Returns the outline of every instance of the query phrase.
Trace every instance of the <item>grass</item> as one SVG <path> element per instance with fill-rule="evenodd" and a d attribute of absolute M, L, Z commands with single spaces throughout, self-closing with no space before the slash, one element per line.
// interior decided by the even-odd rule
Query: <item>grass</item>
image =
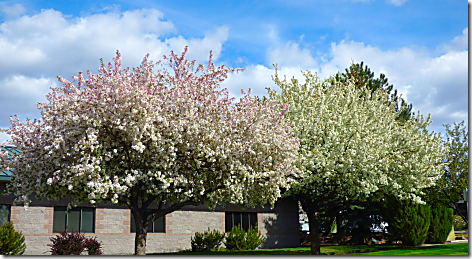
<path fill-rule="evenodd" d="M 468 243 L 459 243 L 455 244 L 449 244 L 430 246 L 418 247 L 414 247 L 402 249 L 397 249 L 393 250 L 364 253 L 361 255 L 468 255 Z"/>
<path fill-rule="evenodd" d="M 321 247 L 321 254 L 326 255 L 360 254 L 361 255 L 468 255 L 468 243 L 458 243 L 456 244 L 450 244 L 421 247 L 404 247 L 400 245 L 360 245 L 338 246 L 329 246 Z M 147 255 L 310 255 L 310 247 L 301 247 L 299 248 L 264 249 L 248 251 L 225 251 L 203 252 L 196 252 L 186 251 L 170 253 L 151 253 Z"/>

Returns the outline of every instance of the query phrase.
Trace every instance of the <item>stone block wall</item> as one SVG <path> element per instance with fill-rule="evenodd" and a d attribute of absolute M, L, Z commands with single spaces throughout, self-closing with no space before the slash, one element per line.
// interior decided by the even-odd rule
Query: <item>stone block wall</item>
<path fill-rule="evenodd" d="M 202 232 L 207 231 L 209 227 L 211 230 L 216 229 L 224 233 L 224 228 L 225 212 L 212 212 L 190 211 L 177 211 L 168 215 L 166 222 L 166 233 L 171 234 L 177 234 L 181 235 L 186 234 L 192 235 L 196 232 Z"/>
<path fill-rule="evenodd" d="M 49 237 L 52 237 L 53 213 L 53 207 L 31 207 L 25 208 L 22 206 L 11 206 L 11 220 L 14 225 L 16 230 L 21 232 L 25 237 L 25 243 L 27 247 L 25 254 L 28 255 L 35 255 L 48 254 L 49 247 L 46 245 L 50 243 Z"/>
<path fill-rule="evenodd" d="M 197 232 L 216 229 L 224 233 L 225 228 L 225 212 L 195 211 L 182 210 L 166 215 L 166 233 L 148 233 L 147 240 L 147 253 L 173 252 L 191 248 L 190 238 Z M 105 255 L 130 255 L 134 253 L 134 247 L 135 233 L 130 233 L 130 220 L 131 214 L 129 209 L 117 208 L 96 208 L 95 221 L 95 233 L 86 233 L 86 237 L 95 237 L 102 242 L 102 248 Z M 11 219 L 16 229 L 22 232 L 25 237 L 27 247 L 25 255 L 38 255 L 49 254 L 50 238 L 56 236 L 57 232 L 52 234 L 54 207 L 32 206 L 26 209 L 21 206 L 11 206 Z M 293 212 L 286 212 L 258 213 L 258 223 L 260 231 L 268 238 L 262 247 L 287 247 L 299 245 L 298 209 Z"/>
<path fill-rule="evenodd" d="M 53 207 L 31 207 L 25 208 L 22 206 L 11 206 L 11 220 L 17 230 L 21 230 L 23 234 L 35 235 L 36 234 L 48 234 L 52 233 Z"/>
<path fill-rule="evenodd" d="M 130 210 L 123 209 L 107 208 L 96 208 L 95 221 L 95 234 L 130 234 Z"/>

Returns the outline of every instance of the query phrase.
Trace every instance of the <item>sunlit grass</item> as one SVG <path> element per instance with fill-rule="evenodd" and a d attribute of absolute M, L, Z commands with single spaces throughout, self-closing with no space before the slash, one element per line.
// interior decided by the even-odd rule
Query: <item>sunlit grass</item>
<path fill-rule="evenodd" d="M 406 247 L 399 245 L 360 245 L 338 246 L 331 246 L 321 247 L 321 253 L 324 255 L 360 254 L 361 255 L 468 255 L 468 243 L 458 243 L 454 244 L 449 244 L 429 246 L 419 247 Z M 202 252 L 196 252 L 186 251 L 170 253 L 153 253 L 147 255 L 310 255 L 310 247 L 300 247 L 298 248 L 265 249 L 263 249 L 248 251 L 224 251 Z"/>
<path fill-rule="evenodd" d="M 450 244 L 430 246 L 416 247 L 409 248 L 403 249 L 397 249 L 385 251 L 372 252 L 368 253 L 364 253 L 361 255 L 468 255 L 468 243 L 459 243 L 455 244 Z"/>
<path fill-rule="evenodd" d="M 298 248 L 291 248 L 269 249 L 263 249 L 247 251 L 223 251 L 201 252 L 195 252 L 187 251 L 171 253 L 154 253 L 149 255 L 310 255 L 310 247 L 300 247 Z M 397 248 L 402 246 L 396 245 L 378 245 L 374 246 L 364 245 L 351 245 L 349 246 L 331 246 L 321 247 L 321 253 L 325 255 L 329 255 L 348 254 L 354 253 L 374 251 Z"/>

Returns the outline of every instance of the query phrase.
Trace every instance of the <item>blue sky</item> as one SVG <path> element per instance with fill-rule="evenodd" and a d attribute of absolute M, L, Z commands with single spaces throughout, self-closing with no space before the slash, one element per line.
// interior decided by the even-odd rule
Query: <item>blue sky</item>
<path fill-rule="evenodd" d="M 240 89 L 252 88 L 255 95 L 266 95 L 265 87 L 275 88 L 271 78 L 274 73 L 272 63 L 278 63 L 281 74 L 301 78 L 300 70 L 312 70 L 323 78 L 345 69 L 352 62 L 364 61 L 376 75 L 383 73 L 408 102 L 413 104 L 413 110 L 432 115 L 433 123 L 429 129 L 443 131 L 442 124 L 468 120 L 468 6 L 465 1 L 360 0 L 240 1 L 140 1 L 0 1 L 0 128 L 9 127 L 9 116 L 16 114 L 22 118 L 40 118 L 36 103 L 44 101 L 50 86 L 59 86 L 55 76 L 60 76 L 69 79 L 79 71 L 98 71 L 100 57 L 109 62 L 118 48 L 125 66 L 137 66 L 147 52 L 155 62 L 172 49 L 180 53 L 187 44 L 190 48 L 189 57 L 203 63 L 208 57 L 209 51 L 213 50 L 217 63 L 247 69 L 243 74 L 232 74 L 222 86 L 228 87 L 232 96 L 240 97 Z M 0 133 L 0 144 L 9 138 L 6 134 Z"/>

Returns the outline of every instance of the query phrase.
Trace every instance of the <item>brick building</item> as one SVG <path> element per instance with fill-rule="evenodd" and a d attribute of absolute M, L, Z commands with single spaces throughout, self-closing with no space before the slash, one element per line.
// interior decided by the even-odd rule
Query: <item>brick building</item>
<path fill-rule="evenodd" d="M 85 229 L 87 236 L 96 236 L 98 240 L 102 242 L 104 254 L 134 254 L 134 222 L 130 211 L 127 207 L 108 204 L 100 204 L 93 208 L 88 204 L 82 204 L 67 214 L 66 209 L 69 199 L 58 201 L 38 200 L 34 198 L 28 208 L 13 205 L 14 195 L 0 195 L 0 224 L 11 219 L 16 229 L 22 232 L 25 237 L 27 248 L 25 254 L 30 255 L 50 254 L 48 244 L 51 244 L 50 239 L 66 228 Z M 229 231 L 234 225 L 241 224 L 244 229 L 256 225 L 266 238 L 262 248 L 294 247 L 300 245 L 300 239 L 298 217 L 298 203 L 289 197 L 278 201 L 273 209 L 268 206 L 259 206 L 255 208 L 244 210 L 240 207 L 235 205 L 217 206 L 214 211 L 204 206 L 187 206 L 155 221 L 148 229 L 147 245 L 146 249 L 147 253 L 168 252 L 190 249 L 190 238 L 197 232 L 202 232 L 208 229 L 217 229 L 223 232 Z M 0 190 L 3 194 L 12 172 L 5 171 L 0 173 Z M 9 152 L 16 152 L 11 147 Z"/>

